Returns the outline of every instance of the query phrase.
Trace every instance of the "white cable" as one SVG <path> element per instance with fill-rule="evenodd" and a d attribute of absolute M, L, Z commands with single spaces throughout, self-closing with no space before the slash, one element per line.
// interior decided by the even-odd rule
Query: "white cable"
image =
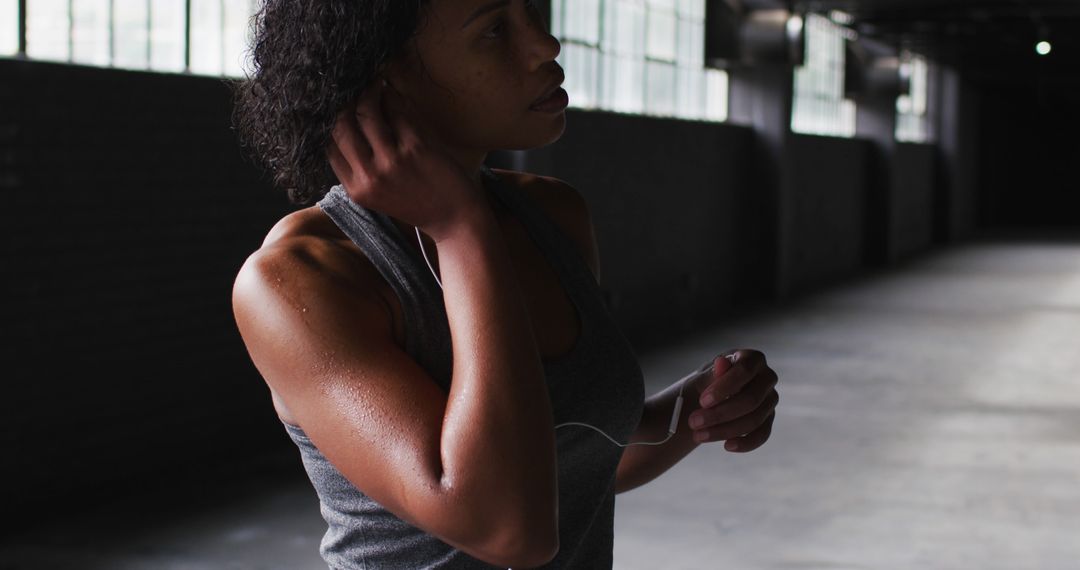
<path fill-rule="evenodd" d="M 627 447 L 633 445 L 660 445 L 666 443 L 676 432 L 680 412 L 683 405 L 683 398 L 682 393 L 687 380 L 698 374 L 696 371 L 680 380 L 680 385 L 679 394 L 674 405 L 672 418 L 669 423 L 668 435 L 664 439 L 653 442 L 642 442 L 620 443 L 598 428 L 594 426 L 580 422 L 565 422 L 555 426 L 555 429 L 573 425 L 587 427 L 592 429 L 598 432 L 619 447 Z"/>
<path fill-rule="evenodd" d="M 414 227 L 423 256 L 429 268 L 441 290 L 442 288 L 442 284 L 435 272 L 430 261 L 427 256 L 424 247 L 418 227 Z"/>
<path fill-rule="evenodd" d="M 711 372 L 712 366 L 703 371 L 699 370 L 692 372 L 680 380 L 679 393 L 674 406 L 672 418 L 669 423 L 668 434 L 663 440 L 652 442 L 619 443 L 599 428 L 580 422 L 566 422 L 555 426 L 555 429 L 573 425 L 587 427 L 598 432 L 616 445 L 622 447 L 627 447 L 631 445 L 660 445 L 665 443 L 676 433 L 680 413 L 683 405 L 683 392 L 686 382 L 700 375 Z M 419 229 L 414 226 L 423 256 L 441 290 L 442 285 L 427 256 L 421 237 Z M 734 363 L 734 355 L 725 356 Z"/>

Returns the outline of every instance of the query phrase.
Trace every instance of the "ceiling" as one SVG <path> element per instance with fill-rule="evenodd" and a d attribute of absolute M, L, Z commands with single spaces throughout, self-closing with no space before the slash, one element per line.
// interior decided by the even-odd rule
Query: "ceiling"
<path fill-rule="evenodd" d="M 862 35 L 878 39 L 898 48 L 907 48 L 957 67 L 973 79 L 998 80 L 1004 77 L 1051 76 L 1059 79 L 1080 80 L 1080 0 L 792 0 L 793 9 L 821 12 L 840 10 L 855 18 L 850 25 Z M 1042 57 L 1035 52 L 1035 44 L 1046 39 L 1053 46 L 1050 54 Z"/>

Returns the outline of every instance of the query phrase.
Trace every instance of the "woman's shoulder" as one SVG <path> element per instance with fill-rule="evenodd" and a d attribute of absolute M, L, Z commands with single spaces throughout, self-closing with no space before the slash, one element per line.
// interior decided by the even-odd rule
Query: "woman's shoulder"
<path fill-rule="evenodd" d="M 284 216 L 272 226 L 262 242 L 261 249 L 281 246 L 299 240 L 334 240 L 347 239 L 344 235 L 317 204 L 291 212 Z"/>
<path fill-rule="evenodd" d="M 537 204 L 562 233 L 573 241 L 577 249 L 592 271 L 595 278 L 599 280 L 599 266 L 597 246 L 594 228 L 587 202 L 579 191 L 570 184 L 558 178 L 531 173 L 491 168 L 501 179 L 508 181 L 511 187 L 517 191 L 525 192 L 532 201 Z"/>
<path fill-rule="evenodd" d="M 382 277 L 375 266 L 367 257 L 333 222 L 318 206 L 314 205 L 287 214 L 271 227 L 258 250 L 251 254 L 241 271 L 250 266 L 287 264 L 308 275 L 312 280 L 323 281 L 329 277 L 339 283 L 350 283 L 358 290 L 367 290 L 381 296 Z"/>

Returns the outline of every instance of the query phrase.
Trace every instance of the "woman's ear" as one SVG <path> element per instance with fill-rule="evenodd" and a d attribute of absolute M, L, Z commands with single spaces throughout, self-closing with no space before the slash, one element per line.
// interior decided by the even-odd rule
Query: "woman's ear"
<path fill-rule="evenodd" d="M 394 85 L 394 79 L 393 74 L 389 68 L 385 66 L 379 68 L 379 71 L 377 72 L 375 77 L 384 84 Z"/>
<path fill-rule="evenodd" d="M 406 82 L 402 80 L 402 74 L 405 73 L 405 65 L 400 58 L 392 58 L 383 61 L 378 66 L 375 73 L 376 78 L 385 81 L 396 88 L 402 87 Z"/>

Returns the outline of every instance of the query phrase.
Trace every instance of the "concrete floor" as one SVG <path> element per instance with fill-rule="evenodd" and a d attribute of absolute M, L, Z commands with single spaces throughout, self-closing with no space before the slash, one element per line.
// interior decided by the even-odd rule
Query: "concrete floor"
<path fill-rule="evenodd" d="M 730 454 L 719 443 L 703 447 L 655 482 L 617 497 L 615 567 L 622 569 L 1075 569 L 1080 565 L 1080 388 L 1080 242 L 982 242 L 926 256 L 897 269 L 807 298 L 780 310 L 725 324 L 675 348 L 640 355 L 651 392 L 675 380 L 720 350 L 736 346 L 762 349 L 781 377 L 778 413 L 771 441 L 751 454 Z M 303 481 L 246 489 L 232 504 L 169 516 L 170 525 L 147 527 L 143 510 L 69 516 L 52 528 L 0 539 L 0 569 L 107 568 L 111 570 L 324 569 L 316 549 L 324 527 L 312 489 Z"/>

